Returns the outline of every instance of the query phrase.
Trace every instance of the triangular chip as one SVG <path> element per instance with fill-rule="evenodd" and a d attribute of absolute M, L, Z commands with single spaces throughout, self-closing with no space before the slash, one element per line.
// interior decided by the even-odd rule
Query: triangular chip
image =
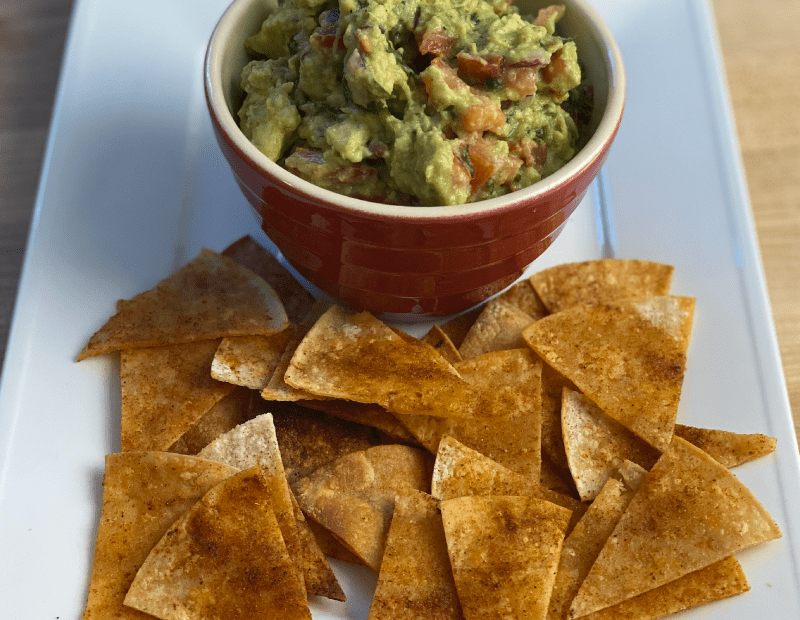
<path fill-rule="evenodd" d="M 636 260 L 602 259 L 586 262 L 562 264 L 532 275 L 530 281 L 542 301 L 550 312 L 558 312 L 574 305 L 593 303 L 599 304 L 630 297 L 644 297 L 668 295 L 674 267 L 654 262 Z"/>
<path fill-rule="evenodd" d="M 548 620 L 565 620 L 570 606 L 580 586 L 617 523 L 643 481 L 642 474 L 633 486 L 616 479 L 609 479 L 605 484 L 576 526 L 568 535 L 564 543 L 548 611 Z"/>
<path fill-rule="evenodd" d="M 320 400 L 296 401 L 302 406 L 324 412 L 332 416 L 377 429 L 397 441 L 412 444 L 418 443 L 415 438 L 397 418 L 379 405 L 371 403 L 365 403 L 336 399 L 318 399 Z"/>
<path fill-rule="evenodd" d="M 586 511 L 586 505 L 568 496 L 555 492 L 540 485 L 535 480 L 512 471 L 475 450 L 468 447 L 451 437 L 445 437 L 440 443 L 434 466 L 431 487 L 432 496 L 441 500 L 474 495 L 514 495 L 527 496 L 545 500 L 567 509 L 572 513 L 567 531 L 570 531 Z"/>
<path fill-rule="evenodd" d="M 571 617 L 576 618 L 621 602 L 707 566 L 751 545 L 781 537 L 779 528 L 767 511 L 745 486 L 725 468 L 702 451 L 677 436 L 645 479 L 643 484 L 623 515 L 582 585 L 571 607 Z"/>
<path fill-rule="evenodd" d="M 271 410 L 285 474 L 292 488 L 300 478 L 304 478 L 323 465 L 350 453 L 362 451 L 377 445 L 387 443 L 387 438 L 374 428 L 351 422 L 291 403 L 266 402 L 255 398 L 253 412 L 257 415 Z"/>
<path fill-rule="evenodd" d="M 473 308 L 454 317 L 439 325 L 441 330 L 447 335 L 456 348 L 460 347 L 466 335 L 479 314 L 481 313 L 484 306 L 482 304 Z"/>
<path fill-rule="evenodd" d="M 704 451 L 727 468 L 734 467 L 769 454 L 775 450 L 777 439 L 761 434 L 743 434 L 720 430 L 699 428 L 680 424 L 676 424 L 674 431 L 675 435 L 681 437 Z"/>
<path fill-rule="evenodd" d="M 495 299 L 489 301 L 466 335 L 458 351 L 462 358 L 469 359 L 486 352 L 524 347 L 525 343 L 522 337 L 523 330 L 536 320 L 517 307 L 501 300 Z"/>
<path fill-rule="evenodd" d="M 665 296 L 595 305 L 575 306 L 537 321 L 524 331 L 524 338 L 547 363 L 568 378 L 606 413 L 662 452 L 667 448 L 676 420 L 686 361 L 686 355 L 694 308 L 694 298 Z"/>
<path fill-rule="evenodd" d="M 236 388 L 231 384 L 220 382 L 211 378 L 209 369 L 219 341 L 213 340 L 167 346 L 125 350 L 121 354 L 120 370 L 121 380 L 121 451 L 138 450 L 167 450 L 217 403 Z"/>
<path fill-rule="evenodd" d="M 401 618 L 412 618 L 422 620 L 459 620 L 463 618 L 448 555 L 441 514 L 437 500 L 422 492 L 408 492 L 398 495 L 396 502 L 375 592 L 370 608 L 368 620 L 397 620 Z"/>
<path fill-rule="evenodd" d="M 296 496 L 304 512 L 325 527 L 375 571 L 379 570 L 397 492 L 410 489 L 428 492 L 431 469 L 424 451 L 401 445 L 375 446 L 362 452 L 351 453 L 321 467 L 295 484 Z"/>
<path fill-rule="evenodd" d="M 204 249 L 197 257 L 176 273 L 163 280 L 155 287 L 127 301 L 120 301 L 117 306 L 117 313 L 94 335 L 78 356 L 78 360 L 116 350 L 167 345 L 239 335 L 268 335 L 283 331 L 288 325 L 286 313 L 275 291 L 261 278 L 228 258 Z"/>
<path fill-rule="evenodd" d="M 438 325 L 434 325 L 425 335 L 421 340 L 431 345 L 436 350 L 449 362 L 452 364 L 463 360 L 454 344 L 447 334 Z"/>
<path fill-rule="evenodd" d="M 216 351 L 211 368 L 212 378 L 259 391 L 267 386 L 275 368 L 279 363 L 289 341 L 294 333 L 288 329 L 270 336 L 243 336 L 224 338 Z"/>
<path fill-rule="evenodd" d="M 102 620 L 106 618 L 121 620 L 145 620 L 144 614 L 123 605 L 123 600 L 137 571 L 153 548 L 176 520 L 200 499 L 209 489 L 237 472 L 234 468 L 195 457 L 159 452 L 128 452 L 107 455 L 103 483 L 102 509 L 98 526 L 91 580 L 84 620 Z"/>
<path fill-rule="evenodd" d="M 188 618 L 225 618 L 229 620 L 243 620 L 258 617 L 290 620 L 311 619 L 301 578 L 291 561 L 269 501 L 270 490 L 259 469 L 255 467 L 235 475 L 212 489 L 172 526 L 151 552 L 137 574 L 125 599 L 125 604 L 165 620 L 184 620 Z"/>
<path fill-rule="evenodd" d="M 616 605 L 585 616 L 583 620 L 654 620 L 674 613 L 747 592 L 750 588 L 740 564 L 733 556 L 718 562 Z"/>
<path fill-rule="evenodd" d="M 556 466 L 562 469 L 568 468 L 562 432 L 561 411 L 563 388 L 578 391 L 573 382 L 554 369 L 548 364 L 543 362 L 542 373 L 542 453 Z"/>
<path fill-rule="evenodd" d="M 289 320 L 293 323 L 299 323 L 315 303 L 314 297 L 302 287 L 294 276 L 264 248 L 248 235 L 241 238 L 223 250 L 222 254 L 231 258 L 236 262 L 257 274 L 262 278 L 276 291 L 284 306 Z"/>
<path fill-rule="evenodd" d="M 243 423 L 249 419 L 250 402 L 252 391 L 242 387 L 237 387 L 220 400 L 210 409 L 170 447 L 167 451 L 183 454 L 195 455 L 217 437 Z"/>
<path fill-rule="evenodd" d="M 540 420 L 540 384 L 541 362 L 529 349 L 515 349 L 504 351 L 494 351 L 456 364 L 455 368 L 480 397 L 480 404 L 472 418 L 450 419 L 421 415 L 398 415 L 398 419 L 408 428 L 421 444 L 433 453 L 437 452 L 440 440 L 448 435 L 534 481 L 538 481 L 541 467 Z"/>
<path fill-rule="evenodd" d="M 428 344 L 403 338 L 369 313 L 352 314 L 335 305 L 319 319 L 297 348 L 285 376 L 285 381 L 293 387 L 322 396 L 378 404 L 393 413 L 430 415 L 446 417 L 469 417 L 474 415 L 479 404 L 478 396 L 447 361 Z"/>
<path fill-rule="evenodd" d="M 345 596 L 337 580 L 312 536 L 299 530 L 307 527 L 302 519 L 298 519 L 295 501 L 285 476 L 272 415 L 267 412 L 222 435 L 203 449 L 198 456 L 224 463 L 242 470 L 257 466 L 261 468 L 265 481 L 269 487 L 271 505 L 290 556 L 302 573 L 308 593 L 345 601 Z"/>
<path fill-rule="evenodd" d="M 466 620 L 488 620 L 512 618 L 516 620 L 544 620 L 569 517 L 569 511 L 548 502 L 528 497 L 512 496 L 470 496 L 441 501 L 441 509 L 448 550 L 459 597 Z"/>
<path fill-rule="evenodd" d="M 495 298 L 496 299 L 515 306 L 535 321 L 545 316 L 549 313 L 545 306 L 534 289 L 529 279 L 525 279 L 515 284 Z"/>
<path fill-rule="evenodd" d="M 616 471 L 625 460 L 634 462 L 649 470 L 658 459 L 660 453 L 619 423 L 605 415 L 595 404 L 581 394 L 564 388 L 561 410 L 565 448 L 570 470 L 582 501 L 590 501 L 595 498 L 611 475 Z"/>

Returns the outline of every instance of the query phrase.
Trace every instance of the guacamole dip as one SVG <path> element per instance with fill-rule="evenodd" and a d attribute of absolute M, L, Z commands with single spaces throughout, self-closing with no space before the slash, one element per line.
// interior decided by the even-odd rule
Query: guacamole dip
<path fill-rule="evenodd" d="M 374 201 L 412 205 L 455 205 L 491 198 L 525 187 L 556 171 L 574 156 L 579 133 L 568 103 L 570 92 L 582 82 L 575 43 L 555 35 L 556 24 L 566 11 L 562 5 L 548 6 L 532 16 L 524 16 L 507 0 L 285 0 L 245 43 L 252 60 L 242 71 L 242 87 L 246 95 L 239 113 L 242 132 L 267 156 L 300 177 L 332 191 Z"/>

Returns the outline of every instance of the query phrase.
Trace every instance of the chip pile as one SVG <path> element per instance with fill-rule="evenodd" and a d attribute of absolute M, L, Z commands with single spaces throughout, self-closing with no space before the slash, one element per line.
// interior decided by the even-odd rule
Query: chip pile
<path fill-rule="evenodd" d="M 669 294 L 673 268 L 648 261 L 602 260 L 564 265 L 535 274 L 479 308 L 433 328 L 420 340 L 369 315 L 315 300 L 261 247 L 246 236 L 220 254 L 207 250 L 151 290 L 117 304 L 117 313 L 92 337 L 78 359 L 120 350 L 121 402 L 120 453 L 107 455 L 103 498 L 85 620 L 311 618 L 309 595 L 347 600 L 327 557 L 365 565 L 378 575 L 368 619 L 648 620 L 746 592 L 750 588 L 734 553 L 782 535 L 769 513 L 729 469 L 775 450 L 774 438 L 691 427 L 676 423 L 696 300 Z"/>

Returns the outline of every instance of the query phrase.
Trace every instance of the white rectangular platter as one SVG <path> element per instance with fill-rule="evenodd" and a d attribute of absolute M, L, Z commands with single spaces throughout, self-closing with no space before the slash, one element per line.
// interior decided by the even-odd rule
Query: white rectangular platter
<path fill-rule="evenodd" d="M 202 60 L 208 36 L 227 2 L 76 0 L 0 391 L 0 618 L 12 620 L 69 620 L 81 617 L 87 590 L 100 505 L 104 454 L 119 450 L 119 390 L 116 364 L 109 356 L 76 364 L 73 359 L 89 337 L 114 311 L 115 302 L 149 288 L 205 247 L 220 250 L 243 234 L 260 232 L 214 141 L 202 94 Z M 687 612 L 680 618 L 757 620 L 800 618 L 800 464 L 712 18 L 704 0 L 595 0 L 623 49 L 629 85 L 626 114 L 602 177 L 568 223 L 562 236 L 531 269 L 568 261 L 608 256 L 650 259 L 676 265 L 673 292 L 698 298 L 679 422 L 740 432 L 760 432 L 779 437 L 777 453 L 735 470 L 777 520 L 784 538 L 738 554 L 753 590 L 745 595 Z M 346 604 L 314 602 L 314 618 L 366 618 L 374 576 L 336 564 L 349 598 Z"/>

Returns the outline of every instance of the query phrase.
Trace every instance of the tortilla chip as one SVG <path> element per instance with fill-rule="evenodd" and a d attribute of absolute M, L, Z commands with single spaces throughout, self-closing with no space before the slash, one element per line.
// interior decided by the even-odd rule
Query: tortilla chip
<path fill-rule="evenodd" d="M 127 301 L 120 301 L 117 306 L 118 311 L 91 339 L 78 356 L 79 361 L 85 358 L 118 350 L 168 345 L 240 335 L 269 335 L 283 331 L 288 325 L 286 313 L 275 291 L 262 279 L 228 258 L 204 249 L 197 257 L 176 273 L 163 280 L 155 287 Z"/>
<path fill-rule="evenodd" d="M 279 363 L 289 341 L 293 335 L 291 330 L 287 329 L 280 333 L 269 336 L 243 336 L 226 338 L 222 340 L 215 354 L 211 367 L 211 374 L 214 379 L 257 390 L 261 390 L 267 386 L 274 370 Z"/>
<path fill-rule="evenodd" d="M 106 455 L 102 507 L 97 534 L 91 580 L 83 620 L 104 620 L 111 617 L 120 620 L 145 620 L 150 617 L 123 605 L 123 600 L 138 569 L 144 562 L 151 550 L 176 520 L 193 505 L 212 487 L 236 473 L 234 468 L 194 457 L 160 452 L 128 452 Z"/>
<path fill-rule="evenodd" d="M 243 423 L 249 419 L 249 408 L 251 396 L 251 390 L 241 387 L 235 387 L 231 392 L 220 400 L 214 405 L 167 450 L 171 452 L 183 454 L 195 455 L 217 437 Z"/>
<path fill-rule="evenodd" d="M 475 450 L 468 447 L 451 437 L 445 437 L 440 443 L 434 466 L 431 487 L 432 497 L 442 500 L 474 495 L 512 495 L 527 496 L 545 500 L 569 510 L 572 514 L 567 531 L 570 531 L 586 511 L 586 505 L 570 497 L 543 487 L 533 479 L 514 472 Z"/>
<path fill-rule="evenodd" d="M 124 604 L 166 620 L 182 620 L 186 618 L 225 618 L 231 620 L 265 617 L 290 620 L 311 619 L 301 578 L 288 554 L 269 499 L 270 491 L 259 467 L 236 474 L 213 488 L 172 526 L 151 552 L 137 574 L 125 599 Z"/>
<path fill-rule="evenodd" d="M 299 507 L 290 489 L 285 475 L 271 413 L 266 413 L 255 418 L 221 436 L 203 449 L 199 456 L 227 464 L 241 470 L 259 466 L 270 489 L 270 501 L 290 556 L 302 573 L 308 593 L 333 598 L 337 600 L 346 600 L 335 576 L 310 532 L 300 531 L 301 527 L 305 528 L 304 519 L 298 519 Z"/>
<path fill-rule="evenodd" d="M 519 282 L 512 286 L 507 290 L 496 297 L 496 299 L 515 306 L 530 317 L 535 321 L 546 316 L 549 312 L 539 297 L 528 278 Z"/>
<path fill-rule="evenodd" d="M 578 391 L 574 383 L 555 370 L 548 363 L 543 362 L 542 373 L 542 426 L 541 437 L 543 455 L 549 458 L 554 465 L 561 469 L 569 469 L 563 440 L 561 416 L 561 408 L 563 391 L 565 387 L 574 391 Z"/>
<path fill-rule="evenodd" d="M 488 302 L 466 335 L 458 351 L 463 359 L 469 359 L 486 352 L 525 347 L 525 342 L 521 334 L 525 328 L 534 322 L 534 318 L 528 315 L 517 307 L 501 300 L 493 299 Z"/>
<path fill-rule="evenodd" d="M 601 259 L 592 261 L 563 264 L 540 272 L 530 277 L 530 282 L 543 303 L 550 312 L 554 313 L 579 304 L 604 303 L 625 298 L 668 295 L 674 268 L 671 266 L 647 261 L 611 259 Z"/>
<path fill-rule="evenodd" d="M 565 388 L 563 392 L 562 413 L 563 435 L 570 470 L 582 501 L 590 501 L 595 498 L 611 475 L 616 471 L 625 460 L 634 462 L 649 470 L 659 458 L 660 453 L 619 423 L 604 414 L 596 405 L 583 395 Z"/>
<path fill-rule="evenodd" d="M 629 503 L 643 481 L 641 476 L 634 487 L 615 479 L 609 479 L 565 541 L 562 550 L 555 582 L 549 605 L 548 620 L 565 620 L 570 606 L 582 583 Z"/>
<path fill-rule="evenodd" d="M 733 556 L 725 559 L 614 606 L 583 617 L 586 620 L 654 620 L 674 613 L 747 592 L 750 588 L 740 564 Z"/>
<path fill-rule="evenodd" d="M 277 293 L 285 308 L 289 321 L 293 323 L 299 323 L 315 303 L 314 297 L 304 288 L 300 284 L 290 272 L 264 248 L 247 234 L 227 247 L 222 253 L 263 278 Z"/>
<path fill-rule="evenodd" d="M 297 401 L 300 405 L 321 411 L 335 417 L 375 428 L 397 441 L 412 444 L 417 444 L 417 440 L 396 417 L 378 405 L 371 403 L 364 403 L 335 399 L 327 399 L 323 400 L 303 400 Z"/>
<path fill-rule="evenodd" d="M 419 492 L 406 492 L 397 497 L 375 593 L 370 608 L 368 620 L 396 620 L 400 618 L 408 618 L 438 620 L 459 620 L 463 618 L 447 550 L 447 546 L 438 501 L 426 494 Z"/>
<path fill-rule="evenodd" d="M 541 465 L 540 422 L 540 381 L 541 363 L 529 349 L 516 349 L 505 351 L 495 351 L 458 363 L 455 367 L 464 379 L 480 395 L 480 404 L 474 417 L 467 419 L 447 419 L 421 415 L 416 416 L 398 415 L 398 419 L 408 428 L 421 444 L 433 453 L 437 453 L 440 440 L 448 435 L 513 470 L 535 481 L 539 479 Z"/>
<path fill-rule="evenodd" d="M 577 499 L 580 497 L 568 468 L 560 468 L 553 464 L 543 451 L 541 462 L 540 483 L 546 488 L 550 489 Z"/>
<path fill-rule="evenodd" d="M 621 602 L 707 566 L 751 545 L 781 537 L 779 528 L 767 511 L 744 485 L 725 468 L 702 451 L 677 436 L 645 479 L 583 583 L 572 605 L 570 614 L 576 618 Z"/>
<path fill-rule="evenodd" d="M 429 486 L 430 468 L 425 453 L 417 449 L 401 445 L 375 446 L 367 450 L 346 455 L 317 469 L 309 476 L 298 481 L 295 486 L 297 500 L 304 512 L 327 529 L 377 573 L 379 570 L 397 493 L 407 489 L 427 491 Z"/>
<path fill-rule="evenodd" d="M 666 450 L 674 428 L 685 368 L 686 357 L 694 307 L 694 299 L 685 297 L 654 297 L 643 300 L 630 300 L 598 305 L 575 306 L 537 321 L 525 330 L 523 337 L 546 362 L 569 379 L 607 414 L 659 450 Z"/>
<path fill-rule="evenodd" d="M 325 555 L 346 562 L 359 565 L 365 564 L 361 559 L 347 548 L 333 536 L 330 531 L 309 517 L 306 522 L 319 547 Z"/>
<path fill-rule="evenodd" d="M 219 340 L 211 340 L 154 348 L 122 350 L 120 367 L 121 383 L 121 450 L 167 450 L 218 402 L 233 391 L 235 386 L 212 379 L 209 371 Z"/>
<path fill-rule="evenodd" d="M 440 325 L 441 330 L 448 336 L 456 348 L 460 347 L 466 335 L 474 322 L 482 311 L 483 305 L 481 304 L 448 320 Z"/>
<path fill-rule="evenodd" d="M 255 399 L 253 412 L 258 414 L 272 411 L 275 430 L 285 473 L 290 486 L 293 487 L 299 479 L 307 476 L 323 465 L 350 453 L 362 451 L 375 446 L 387 443 L 387 437 L 371 427 L 351 422 L 291 403 L 274 403 Z"/>
<path fill-rule="evenodd" d="M 378 404 L 393 413 L 420 414 L 448 417 L 470 417 L 475 415 L 479 402 L 478 396 L 447 361 L 429 345 L 416 340 L 406 340 L 368 313 L 352 314 L 335 305 L 319 319 L 297 348 L 284 378 L 290 386 L 322 396 Z"/>
<path fill-rule="evenodd" d="M 676 424 L 674 431 L 675 435 L 681 437 L 704 451 L 727 468 L 731 468 L 772 453 L 776 448 L 777 439 L 761 434 L 742 434 L 719 430 L 704 429 L 680 424 Z"/>
<path fill-rule="evenodd" d="M 447 334 L 438 325 L 434 325 L 421 340 L 430 345 L 436 350 L 449 362 L 453 364 L 462 360 L 462 358 L 454 344 Z"/>
<path fill-rule="evenodd" d="M 441 501 L 441 509 L 448 550 L 459 597 L 466 620 L 487 620 L 513 618 L 517 620 L 541 620 L 545 618 L 569 516 L 568 510 L 535 498 L 516 496 L 470 496 Z"/>

